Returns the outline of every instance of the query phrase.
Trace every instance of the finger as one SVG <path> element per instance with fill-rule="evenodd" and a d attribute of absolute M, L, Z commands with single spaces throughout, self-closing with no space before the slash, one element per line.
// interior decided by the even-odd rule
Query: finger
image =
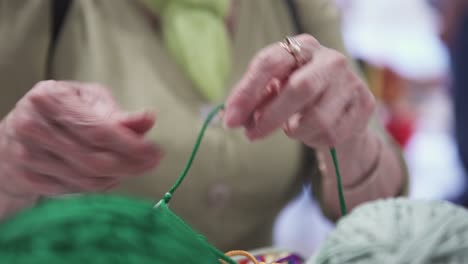
<path fill-rule="evenodd" d="M 338 129 L 339 133 L 344 134 L 339 137 L 345 140 L 348 138 L 358 134 L 366 129 L 368 122 L 375 110 L 376 104 L 374 97 L 370 91 L 360 80 L 356 78 L 352 78 L 352 81 L 348 82 L 348 86 L 352 93 L 353 99 L 345 107 L 343 111 L 343 116 L 342 121 L 338 125 Z"/>
<path fill-rule="evenodd" d="M 22 111 L 16 111 L 14 116 L 8 119 L 9 125 L 12 129 L 10 132 L 10 136 L 13 140 L 17 140 L 33 146 L 37 148 L 43 148 L 53 150 L 61 156 L 67 156 L 76 153 L 85 153 L 89 152 L 84 144 L 80 144 L 70 137 L 67 132 L 44 119 L 44 117 L 38 114 L 30 107 L 24 106 Z"/>
<path fill-rule="evenodd" d="M 156 159 L 158 152 L 154 145 L 129 129 L 120 125 L 113 120 L 105 119 L 97 117 L 82 107 L 77 107 L 70 104 L 65 104 L 61 101 L 51 97 L 43 96 L 31 97 L 31 100 L 40 113 L 49 118 L 53 122 L 58 122 L 65 129 L 86 144 L 90 146 L 110 151 L 115 151 L 123 155 L 141 159 Z"/>
<path fill-rule="evenodd" d="M 325 86 L 319 81 L 321 78 L 321 69 L 317 69 L 316 65 L 311 63 L 311 64 L 306 65 L 292 74 L 284 89 L 282 91 L 262 112 L 262 116 L 258 119 L 254 127 L 247 130 L 247 137 L 251 140 L 264 137 L 268 135 L 283 124 L 294 114 L 301 111 L 306 105 L 313 104 L 321 98 L 326 91 Z"/>
<path fill-rule="evenodd" d="M 249 120 L 245 127 L 247 128 L 245 129 L 250 129 L 254 127 L 259 118 L 262 116 L 264 108 L 281 92 L 284 86 L 285 85 L 281 83 L 281 81 L 275 78 L 271 81 L 263 91 L 262 99 L 260 103 L 251 120 Z"/>
<path fill-rule="evenodd" d="M 89 177 L 69 168 L 63 161 L 53 159 L 48 157 L 32 163 L 25 164 L 25 168 L 34 174 L 45 175 L 49 178 L 71 190 L 80 192 L 87 191 L 87 192 L 94 191 L 100 191 L 104 190 L 110 186 L 114 185 L 121 179 L 114 177 L 109 177 L 105 178 L 101 177 Z"/>
<path fill-rule="evenodd" d="M 288 53 L 285 49 L 278 44 L 273 44 L 262 50 L 255 56 L 243 77 L 235 87 L 232 93 L 227 100 L 225 117 L 224 121 L 226 126 L 231 128 L 241 126 L 245 124 L 251 116 L 262 100 L 262 91 L 273 78 L 277 78 L 281 80 L 285 79 L 296 68 L 296 61 L 292 55 Z M 298 42 L 302 44 L 302 54 L 305 61 L 310 61 L 314 50 L 318 49 L 320 46 L 317 41 L 310 36 L 306 35 L 302 35 L 297 37 Z"/>
<path fill-rule="evenodd" d="M 5 184 L 3 184 L 2 188 L 12 195 L 25 196 L 35 195 L 46 196 L 62 194 L 69 192 L 72 190 L 65 186 L 46 176 L 37 174 L 20 167 L 14 162 L 11 162 L 2 167 L 2 172 L 0 175 L 0 177 Z"/>
<path fill-rule="evenodd" d="M 70 167 L 63 160 L 44 151 L 40 151 L 36 149 L 28 148 L 18 143 L 10 145 L 13 149 L 11 154 L 16 157 L 21 168 L 26 171 L 29 178 L 34 184 L 43 186 L 48 183 L 52 186 L 53 189 L 57 189 L 57 185 L 61 186 L 65 189 L 71 189 L 79 191 L 97 191 L 112 184 L 114 184 L 117 179 L 113 178 L 103 178 L 91 177 Z"/>
<path fill-rule="evenodd" d="M 268 85 L 263 89 L 262 98 L 258 107 L 257 111 L 260 111 L 277 96 L 278 96 L 283 89 L 284 85 L 279 79 L 275 78 L 270 81 Z"/>
<path fill-rule="evenodd" d="M 351 91 L 347 89 L 345 89 L 338 94 L 330 88 L 316 104 L 312 105 L 307 108 L 300 114 L 300 118 L 297 118 L 296 115 L 289 119 L 286 126 L 285 133 L 290 137 L 301 140 L 306 144 L 312 147 L 333 146 L 341 139 L 340 136 L 341 134 L 338 126 L 345 117 L 344 116 L 347 107 L 355 101 Z"/>
<path fill-rule="evenodd" d="M 35 149 L 44 150 L 62 158 L 68 165 L 70 170 L 76 170 L 86 175 L 100 177 L 129 176 L 142 173 L 155 167 L 159 162 L 162 156 L 161 150 L 158 148 L 158 156 L 155 160 L 150 157 L 147 159 L 137 159 L 133 157 L 127 157 L 111 152 L 104 152 L 81 143 L 74 138 L 70 136 L 68 132 L 47 122 L 39 115 L 37 115 L 25 105 L 22 109 L 25 111 L 16 112 L 11 125 L 13 128 L 12 142 L 19 140 Z"/>
<path fill-rule="evenodd" d="M 319 128 L 318 124 L 324 122 L 316 113 L 312 114 L 306 113 L 301 116 L 300 114 L 301 118 L 293 118 L 297 116 L 296 115 L 288 120 L 283 126 L 283 130 L 288 137 L 299 140 L 308 146 L 313 148 L 322 147 L 328 147 L 333 145 L 328 142 L 326 137 L 331 137 L 335 138 L 334 131 L 324 130 Z"/>
<path fill-rule="evenodd" d="M 25 170 L 23 170 L 17 174 L 15 180 L 19 182 L 27 190 L 32 193 L 42 196 L 52 196 L 59 195 L 76 192 L 72 187 L 64 185 L 45 175 L 42 175 Z"/>
<path fill-rule="evenodd" d="M 156 117 L 153 113 L 146 111 L 142 112 L 140 112 L 126 115 L 120 119 L 119 123 L 123 126 L 133 131 L 137 134 L 139 135 L 143 135 L 147 133 L 154 125 Z"/>
<path fill-rule="evenodd" d="M 65 133 L 59 129 L 52 129 L 46 124 L 40 125 L 40 123 L 33 129 L 23 130 L 22 134 L 24 143 L 34 142 L 31 147 L 40 151 L 47 151 L 62 159 L 67 164 L 65 168 L 68 171 L 77 171 L 84 175 L 91 177 L 108 178 L 138 175 L 153 168 L 158 165 L 163 155 L 161 150 L 157 147 L 157 157 L 150 157 L 142 159 L 120 155 L 113 152 L 105 152 L 82 145 L 72 141 Z M 34 159 L 30 162 L 34 163 L 41 162 L 41 159 Z M 52 138 L 50 135 L 54 135 Z"/>
<path fill-rule="evenodd" d="M 86 156 L 82 156 L 80 160 L 65 161 L 72 166 L 77 163 L 76 167 L 83 167 L 83 164 L 86 164 L 85 171 L 89 172 L 88 176 L 99 178 L 118 178 L 138 176 L 156 167 L 160 162 L 164 156 L 162 151 L 157 147 L 157 152 L 156 157 L 152 157 L 147 159 L 137 159 L 120 155 L 115 153 L 105 152 L 92 152 Z"/>
<path fill-rule="evenodd" d="M 112 95 L 110 89 L 99 84 L 93 83 L 85 83 L 74 81 L 56 81 L 56 86 L 53 91 L 49 91 L 49 94 L 67 100 L 71 100 L 72 104 L 74 102 L 76 97 L 78 97 L 80 103 L 90 105 L 96 105 L 101 107 L 95 107 L 96 112 L 105 114 L 110 110 L 108 109 L 113 109 L 117 111 L 121 110 L 119 106 Z M 60 97 L 57 92 L 57 87 L 62 90 Z M 72 91 L 70 94 L 70 90 Z"/>

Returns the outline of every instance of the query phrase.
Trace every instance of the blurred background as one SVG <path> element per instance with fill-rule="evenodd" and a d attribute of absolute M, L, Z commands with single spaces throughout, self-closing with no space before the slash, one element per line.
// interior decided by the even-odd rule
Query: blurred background
<path fill-rule="evenodd" d="M 426 0 L 336 0 L 342 12 L 342 26 L 344 39 L 351 56 L 357 60 L 373 92 L 382 103 L 379 107 L 379 116 L 389 132 L 401 147 L 408 164 L 410 176 L 410 197 L 420 199 L 442 199 L 465 205 L 465 173 L 458 146 L 464 137 L 457 137 L 456 130 L 463 131 L 463 95 L 454 89 L 463 85 L 456 73 L 463 77 L 463 69 L 457 70 L 463 61 L 462 44 L 457 46 L 457 41 L 462 41 L 461 35 L 463 26 L 456 22 L 463 17 L 462 4 L 457 6 L 457 0 L 430 1 Z M 331 223 L 321 216 L 318 206 L 311 199 L 306 187 L 304 193 L 282 211 L 275 226 L 274 240 L 277 247 L 298 249 L 306 256 L 311 255 L 332 227 Z M 455 126 L 456 119 L 459 127 Z"/>

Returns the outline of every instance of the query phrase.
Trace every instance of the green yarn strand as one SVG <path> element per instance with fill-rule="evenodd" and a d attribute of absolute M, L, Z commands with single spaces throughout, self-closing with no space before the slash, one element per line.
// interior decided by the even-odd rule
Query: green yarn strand
<path fill-rule="evenodd" d="M 206 130 L 208 126 L 211 122 L 215 115 L 224 108 L 224 104 L 220 104 L 211 111 L 205 120 L 196 140 L 194 147 L 191 153 L 188 161 L 186 165 L 181 174 L 175 183 L 171 188 L 167 194 L 163 198 L 166 203 L 168 203 L 172 197 L 173 193 L 176 191 L 183 181 L 187 175 L 191 167 L 199 148 Z"/>
<path fill-rule="evenodd" d="M 199 148 L 203 138 L 206 130 L 208 126 L 211 122 L 214 117 L 224 108 L 224 103 L 217 106 L 210 112 L 205 120 L 196 140 L 195 144 L 188 161 L 184 169 L 179 177 L 175 183 L 171 188 L 165 195 L 163 199 L 167 204 L 171 200 L 172 196 L 181 184 L 187 175 L 191 167 Z M 337 187 L 339 198 L 341 212 L 342 216 L 346 215 L 347 211 L 346 202 L 344 196 L 342 184 L 342 179 L 339 167 L 336 150 L 335 148 L 331 148 L 330 151 L 333 162 L 336 175 L 337 183 Z"/>
<path fill-rule="evenodd" d="M 347 214 L 347 209 L 346 202 L 344 196 L 342 184 L 342 179 L 339 167 L 337 155 L 336 150 L 335 148 L 331 148 L 330 151 L 333 161 L 335 171 L 336 175 L 337 187 L 339 198 L 341 214 L 344 216 Z"/>

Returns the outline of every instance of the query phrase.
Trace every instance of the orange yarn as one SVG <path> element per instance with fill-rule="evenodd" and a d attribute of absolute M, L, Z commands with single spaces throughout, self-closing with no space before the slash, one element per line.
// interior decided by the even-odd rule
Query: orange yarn
<path fill-rule="evenodd" d="M 266 264 L 268 263 L 262 262 L 258 262 L 255 257 L 251 254 L 245 251 L 241 250 L 234 250 L 226 253 L 225 255 L 229 257 L 242 256 L 247 258 L 254 264 Z M 281 264 L 279 263 L 269 263 L 272 264 Z M 222 263 L 226 264 L 225 262 L 221 260 Z"/>

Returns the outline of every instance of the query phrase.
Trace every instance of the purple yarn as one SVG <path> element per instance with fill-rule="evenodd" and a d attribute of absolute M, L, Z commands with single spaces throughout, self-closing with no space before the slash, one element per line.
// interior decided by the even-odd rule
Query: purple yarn
<path fill-rule="evenodd" d="M 305 261 L 302 258 L 295 254 L 293 254 L 286 257 L 280 259 L 274 262 L 280 263 L 295 264 L 301 264 Z"/>

